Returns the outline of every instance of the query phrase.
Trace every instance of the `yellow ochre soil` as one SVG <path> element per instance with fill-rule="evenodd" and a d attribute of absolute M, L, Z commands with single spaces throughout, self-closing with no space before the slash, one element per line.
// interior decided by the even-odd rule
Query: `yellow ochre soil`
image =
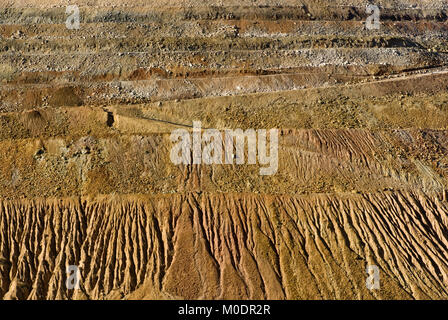
<path fill-rule="evenodd" d="M 448 299 L 448 2 L 439 0 L 378 1 L 381 14 L 380 30 L 366 29 L 366 2 L 357 0 L 217 1 L 77 0 L 80 11 L 80 29 L 66 29 L 66 0 L 0 0 L 0 229 L 0 299 Z M 176 165 L 170 160 L 171 134 L 175 129 L 192 130 L 193 121 L 201 121 L 202 129 L 279 129 L 278 170 L 274 175 L 259 175 L 260 164 L 206 164 Z M 66 287 L 68 264 L 80 267 L 80 290 L 72 290 Z M 380 289 L 368 290 L 366 267 L 376 265 L 380 272 Z"/>

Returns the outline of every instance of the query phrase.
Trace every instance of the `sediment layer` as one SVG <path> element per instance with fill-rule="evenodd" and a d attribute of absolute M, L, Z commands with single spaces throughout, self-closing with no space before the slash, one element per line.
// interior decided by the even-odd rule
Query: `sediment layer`
<path fill-rule="evenodd" d="M 0 150 L 0 299 L 448 299 L 448 54 L 447 5 L 445 1 L 380 1 L 381 27 L 377 30 L 367 30 L 365 3 L 350 1 L 226 1 L 226 5 L 193 1 L 79 1 L 81 29 L 66 29 L 66 4 L 59 1 L 6 1 L 0 2 Z M 279 129 L 278 168 L 274 175 L 260 176 L 261 164 L 176 165 L 170 160 L 171 133 L 176 129 L 192 130 L 193 121 L 200 121 L 203 129 Z M 81 275 L 80 290 L 68 290 L 66 266 L 77 265 Z M 368 290 L 366 266 L 379 266 L 381 289 Z"/>

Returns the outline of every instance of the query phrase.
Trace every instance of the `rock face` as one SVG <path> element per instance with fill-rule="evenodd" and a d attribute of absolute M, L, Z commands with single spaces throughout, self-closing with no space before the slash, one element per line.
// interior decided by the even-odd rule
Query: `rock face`
<path fill-rule="evenodd" d="M 446 1 L 379 1 L 381 28 L 369 31 L 364 1 L 239 1 L 220 3 L 189 1 L 79 1 L 80 29 L 66 29 L 66 4 L 58 1 L 1 1 L 0 6 L 0 196 L 0 299 L 448 299 L 448 34 Z M 260 175 L 261 164 L 175 164 L 170 157 L 174 129 L 191 131 L 194 122 L 200 121 L 203 129 L 278 129 L 278 167 L 274 175 Z M 78 266 L 79 289 L 67 288 L 67 266 Z M 368 289 L 366 269 L 374 266 L 379 271 L 379 288 Z"/>
<path fill-rule="evenodd" d="M 87 200 L 74 199 L 3 201 L 2 206 L 2 284 L 1 293 L 4 298 L 35 299 L 100 298 L 277 299 L 335 299 L 446 298 L 447 266 L 447 210 L 446 197 L 431 197 L 422 193 L 402 192 L 379 192 L 370 194 L 282 196 L 235 194 L 196 194 L 160 196 L 110 196 Z M 65 289 L 65 265 L 80 265 L 82 289 L 74 292 Z M 380 266 L 382 290 L 370 292 L 365 285 L 365 264 Z"/>

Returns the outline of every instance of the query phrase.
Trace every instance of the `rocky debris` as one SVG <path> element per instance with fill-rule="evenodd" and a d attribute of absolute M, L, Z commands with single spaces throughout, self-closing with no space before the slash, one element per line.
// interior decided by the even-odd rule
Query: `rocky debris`
<path fill-rule="evenodd" d="M 192 0 L 182 7 L 177 0 L 79 0 L 82 22 L 79 30 L 66 29 L 65 3 L 55 0 L 4 0 L 0 5 L 0 234 L 0 299 L 448 299 L 448 274 L 448 52 L 447 1 L 380 0 L 381 28 L 371 31 L 366 26 L 365 2 L 350 0 L 321 1 L 317 0 L 231 0 L 221 3 Z M 259 176 L 260 164 L 176 165 L 170 161 L 171 131 L 181 128 L 190 131 L 193 121 L 201 121 L 203 128 L 279 129 L 278 168 L 275 175 Z M 366 267 L 374 265 L 379 268 L 381 283 L 379 290 L 368 290 Z M 66 287 L 67 266 L 77 266 L 81 275 L 79 291 Z"/>

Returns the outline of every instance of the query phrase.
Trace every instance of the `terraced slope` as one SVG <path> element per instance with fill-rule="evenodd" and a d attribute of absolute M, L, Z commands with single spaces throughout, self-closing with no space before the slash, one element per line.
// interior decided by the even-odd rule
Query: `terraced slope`
<path fill-rule="evenodd" d="M 0 299 L 448 299 L 448 5 L 443 1 L 380 1 L 381 29 L 366 30 L 365 4 L 358 1 L 240 1 L 221 3 L 190 1 L 93 1 L 80 1 L 81 29 L 66 29 L 65 3 L 54 1 L 0 1 L 0 207 Z M 170 160 L 171 134 L 175 129 L 192 130 L 193 121 L 201 121 L 203 128 L 279 129 L 278 169 L 274 175 L 260 176 L 261 164 L 177 165 Z M 66 288 L 66 265 L 78 265 L 81 275 L 79 291 Z M 366 266 L 377 265 L 380 271 L 380 289 L 370 290 L 366 287 Z"/>

